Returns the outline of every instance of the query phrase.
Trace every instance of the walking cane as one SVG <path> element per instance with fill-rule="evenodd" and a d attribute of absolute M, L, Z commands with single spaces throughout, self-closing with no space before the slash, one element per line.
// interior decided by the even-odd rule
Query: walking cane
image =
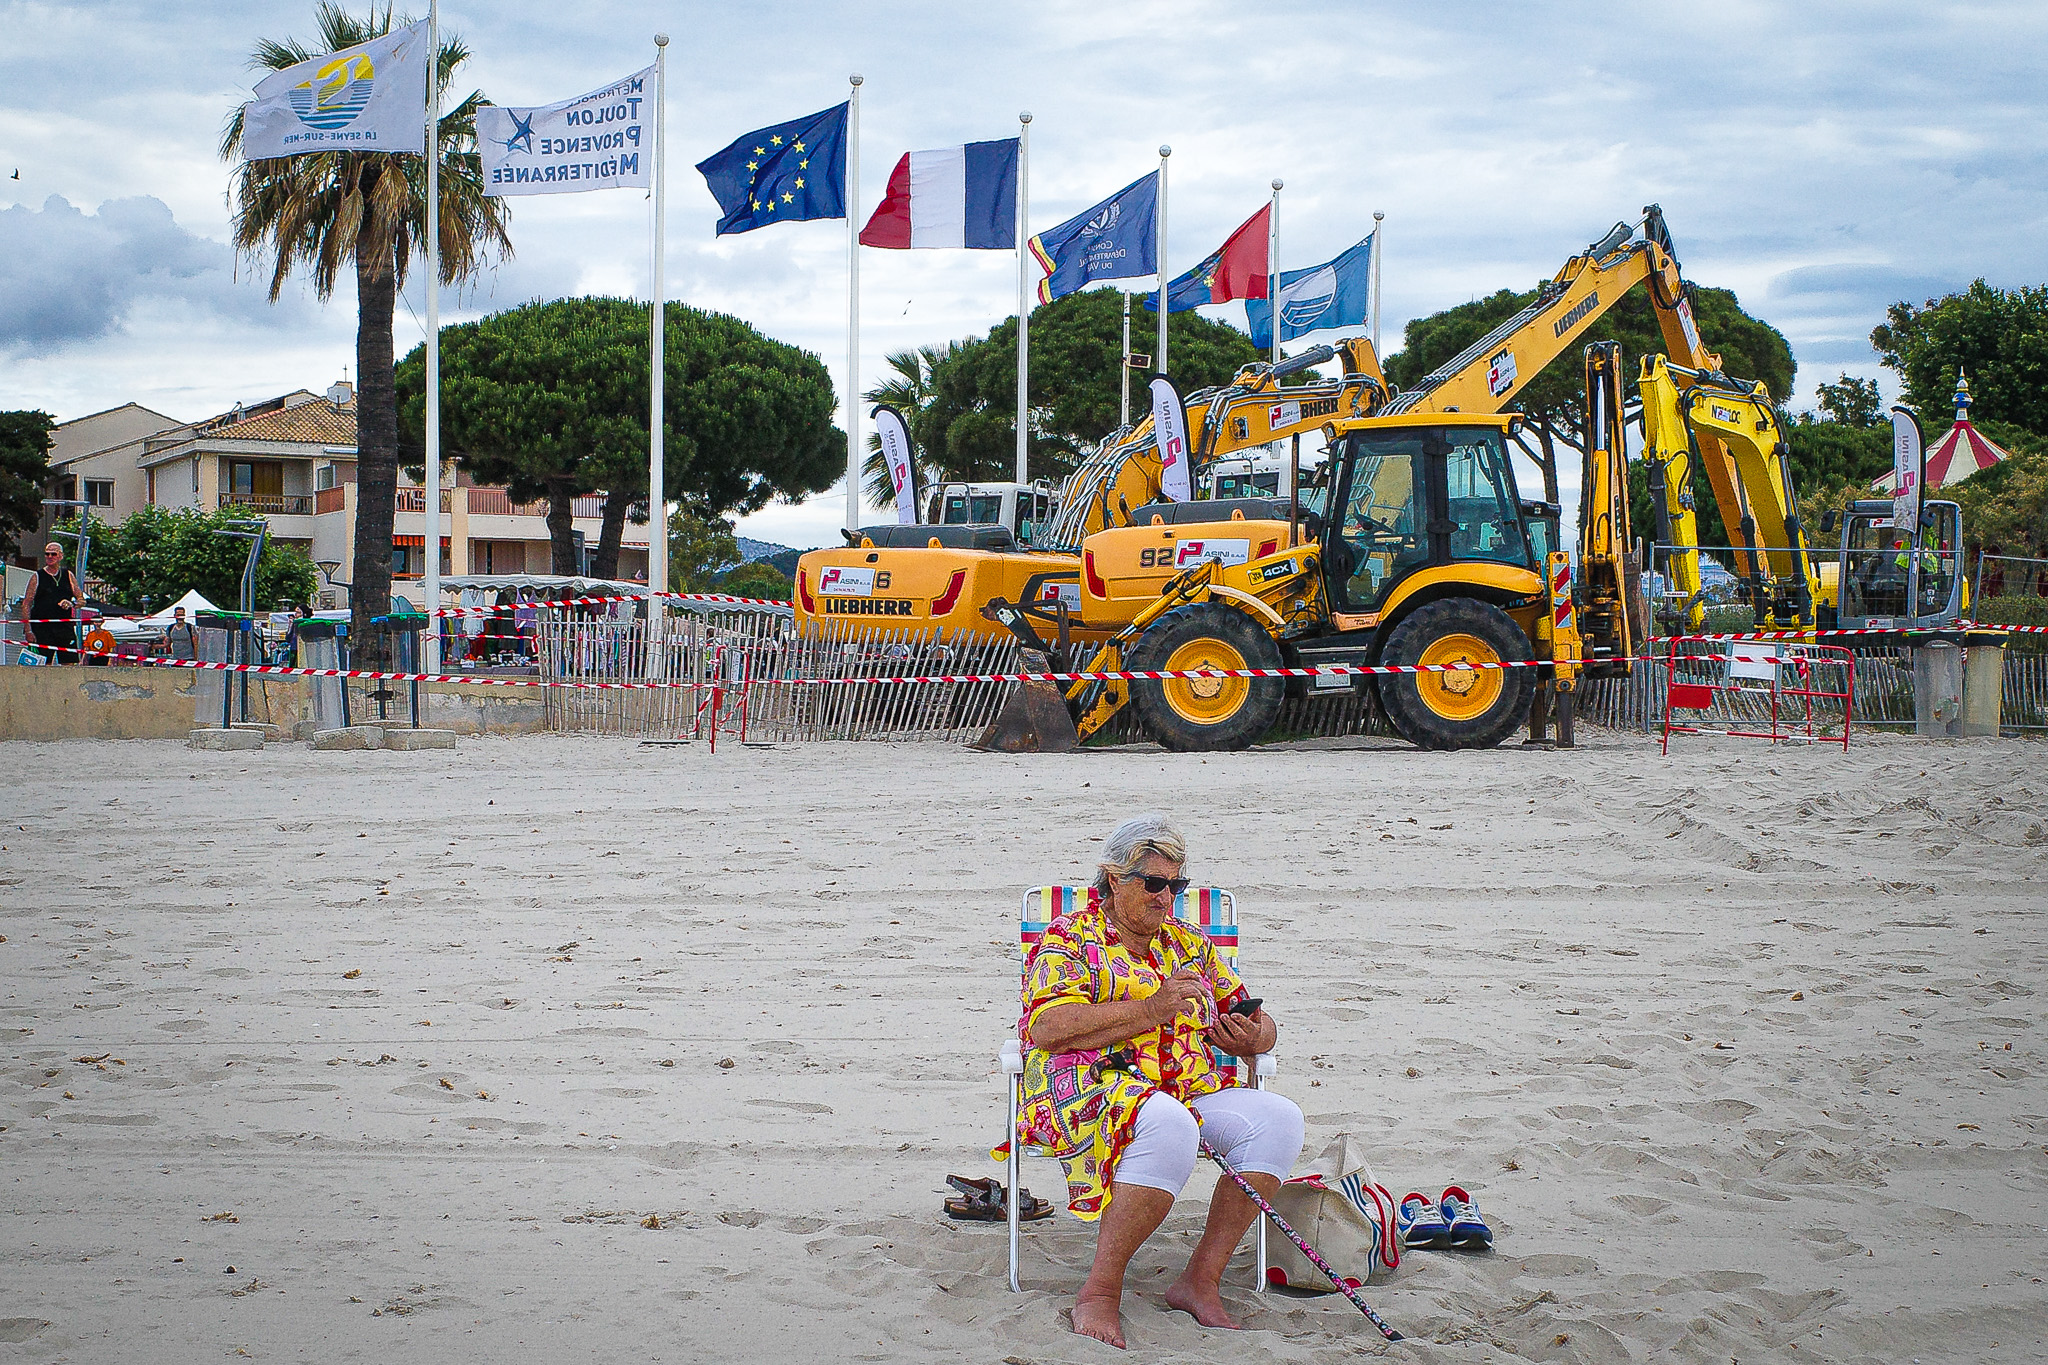
<path fill-rule="evenodd" d="M 1404 1340 L 1403 1336 L 1382 1319 L 1345 1280 L 1334 1271 L 1313 1248 L 1249 1182 L 1204 1140 L 1199 1145 L 1200 1153 L 1214 1161 L 1263 1214 L 1354 1306 L 1358 1308 L 1389 1342 Z"/>

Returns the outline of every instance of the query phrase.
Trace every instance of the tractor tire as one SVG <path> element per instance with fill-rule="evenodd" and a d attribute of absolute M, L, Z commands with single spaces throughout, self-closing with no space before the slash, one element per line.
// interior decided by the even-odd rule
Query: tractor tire
<path fill-rule="evenodd" d="M 1414 745 L 1431 751 L 1495 747 L 1526 723 L 1539 680 L 1533 667 L 1473 671 L 1384 675 L 1377 679 L 1382 706 L 1397 733 Z M 1513 620 L 1497 607 L 1471 598 L 1448 598 L 1426 604 L 1395 626 L 1382 653 L 1381 663 L 1398 665 L 1509 662 L 1532 659 L 1530 642 Z"/>
<path fill-rule="evenodd" d="M 1287 684 L 1283 678 L 1228 678 L 1222 679 L 1134 680 L 1130 687 L 1141 718 L 1162 747 L 1178 753 L 1245 749 L 1270 728 L 1279 715 Z M 1199 603 L 1178 608 L 1151 625 L 1132 650 L 1126 666 L 1134 671 L 1181 671 L 1208 668 L 1223 670 L 1284 667 L 1278 643 L 1242 611 L 1215 603 Z"/>

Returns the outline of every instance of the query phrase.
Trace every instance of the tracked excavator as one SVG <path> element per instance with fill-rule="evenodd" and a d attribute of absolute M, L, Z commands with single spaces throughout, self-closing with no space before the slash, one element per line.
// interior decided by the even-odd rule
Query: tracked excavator
<path fill-rule="evenodd" d="M 1700 570 L 1691 471 L 1710 442 L 1725 452 L 1735 474 L 1731 481 L 1709 480 L 1732 539 L 1742 591 L 1760 627 L 1791 629 L 1814 626 L 1822 581 L 1797 508 L 1782 412 L 1761 381 L 1746 384 L 1715 372 L 1688 367 L 1662 356 L 1644 356 L 1638 381 L 1644 434 L 1644 454 L 1657 517 L 1656 544 L 1664 549 L 1671 601 L 1665 624 L 1673 630 L 1698 631 L 1704 622 L 1704 594 Z"/>
<path fill-rule="evenodd" d="M 1160 496 L 1162 469 L 1150 417 L 1105 439 L 1063 484 L 1051 508 L 1039 515 L 1026 540 L 1021 521 L 954 522 L 950 504 L 928 524 L 870 526 L 847 532 L 847 547 L 813 551 L 799 559 L 794 606 L 799 625 L 846 620 L 902 627 L 939 627 L 950 639 L 1007 638 L 982 612 L 993 601 L 1023 602 L 1083 640 L 1103 640 L 1113 625 L 1098 628 L 1082 623 L 1082 542 L 1092 531 L 1130 523 L 1132 507 L 1153 503 Z M 1319 429 L 1329 421 L 1372 411 L 1383 404 L 1387 387 L 1369 341 L 1359 338 L 1313 349 L 1275 365 L 1257 363 L 1243 367 L 1229 385 L 1192 394 L 1185 403 L 1195 466 Z M 1282 382 L 1336 356 L 1343 358 L 1342 374 L 1291 385 Z M 1227 518 L 1239 502 L 1205 501 L 1203 513 Z"/>

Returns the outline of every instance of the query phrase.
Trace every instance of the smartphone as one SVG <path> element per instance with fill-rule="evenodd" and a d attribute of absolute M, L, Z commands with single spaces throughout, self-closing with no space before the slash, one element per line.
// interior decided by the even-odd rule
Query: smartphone
<path fill-rule="evenodd" d="M 1230 1009 L 1229 1013 L 1249 1018 L 1263 1005 L 1263 999 L 1259 997 L 1249 997 L 1234 1004 Z"/>

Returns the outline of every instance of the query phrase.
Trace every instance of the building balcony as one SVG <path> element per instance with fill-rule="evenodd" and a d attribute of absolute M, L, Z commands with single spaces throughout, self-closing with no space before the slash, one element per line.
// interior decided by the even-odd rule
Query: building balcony
<path fill-rule="evenodd" d="M 243 508 L 266 515 L 311 515 L 314 511 L 314 497 L 306 495 L 284 495 L 241 493 L 220 493 L 217 506 Z"/>
<path fill-rule="evenodd" d="M 332 487 L 318 490 L 314 496 L 314 508 L 316 515 L 345 512 L 347 501 L 346 485 L 337 485 Z"/>
<path fill-rule="evenodd" d="M 415 488 L 400 488 L 396 490 L 394 511 L 399 512 L 425 513 L 425 489 Z M 443 513 L 448 513 L 451 509 L 451 490 L 443 488 L 440 492 L 439 510 Z"/>

